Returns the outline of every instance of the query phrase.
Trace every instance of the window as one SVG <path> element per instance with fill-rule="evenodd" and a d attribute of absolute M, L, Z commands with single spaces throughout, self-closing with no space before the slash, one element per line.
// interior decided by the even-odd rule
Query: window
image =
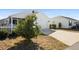
<path fill-rule="evenodd" d="M 69 24 L 69 26 L 72 26 L 72 21 L 70 19 Z"/>
<path fill-rule="evenodd" d="M 17 18 L 13 18 L 13 24 L 15 24 L 16 26 L 17 22 Z"/>
<path fill-rule="evenodd" d="M 17 24 L 17 20 L 13 20 L 13 24 L 17 25 L 15 24 Z"/>

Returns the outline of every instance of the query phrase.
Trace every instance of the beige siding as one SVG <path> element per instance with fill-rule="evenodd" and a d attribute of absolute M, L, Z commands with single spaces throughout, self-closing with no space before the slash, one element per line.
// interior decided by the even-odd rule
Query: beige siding
<path fill-rule="evenodd" d="M 75 25 L 77 24 L 75 24 L 76 20 L 73 20 L 65 18 L 61 16 L 57 17 L 55 17 L 51 19 L 50 24 L 56 24 L 56 27 L 59 28 L 58 24 L 59 25 L 60 22 L 62 24 L 62 28 L 69 28 Z M 69 21 L 73 22 L 72 23 L 72 26 L 69 26 Z"/>

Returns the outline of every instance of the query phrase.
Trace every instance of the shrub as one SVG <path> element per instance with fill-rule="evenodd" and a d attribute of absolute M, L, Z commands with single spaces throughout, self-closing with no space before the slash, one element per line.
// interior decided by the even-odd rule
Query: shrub
<path fill-rule="evenodd" d="M 16 38 L 17 37 L 17 33 L 13 31 L 11 32 L 13 33 L 9 33 L 8 38 Z"/>
<path fill-rule="evenodd" d="M 31 41 L 29 40 L 33 37 L 37 36 L 39 33 L 39 29 L 37 25 L 33 23 L 35 22 L 37 18 L 35 14 L 33 14 L 28 16 L 24 19 L 26 20 L 23 20 L 19 21 L 19 22 L 16 27 L 14 31 L 19 35 L 20 35 L 28 39 L 29 43 Z"/>
<path fill-rule="evenodd" d="M 3 30 L 1 31 L 0 32 L 0 40 L 2 40 L 6 38 L 7 38 L 8 34 L 8 31 Z"/>
<path fill-rule="evenodd" d="M 78 30 L 79 30 L 79 25 L 75 25 L 77 26 L 72 26 L 71 29 Z"/>
<path fill-rule="evenodd" d="M 56 29 L 56 24 L 50 24 L 50 29 Z"/>

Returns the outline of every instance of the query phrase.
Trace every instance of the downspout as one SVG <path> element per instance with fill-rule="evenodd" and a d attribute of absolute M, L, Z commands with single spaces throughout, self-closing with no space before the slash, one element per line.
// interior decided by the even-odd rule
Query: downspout
<path fill-rule="evenodd" d="M 12 34 L 13 26 L 13 20 L 11 16 L 11 26 L 10 30 L 11 28 L 11 32 Z"/>

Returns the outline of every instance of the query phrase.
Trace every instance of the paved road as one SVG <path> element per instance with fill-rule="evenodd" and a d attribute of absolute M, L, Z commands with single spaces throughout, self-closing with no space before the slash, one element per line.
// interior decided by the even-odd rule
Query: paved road
<path fill-rule="evenodd" d="M 76 43 L 79 42 L 79 32 L 75 32 L 71 31 L 73 32 L 69 31 L 61 30 L 55 30 L 57 31 L 51 34 L 48 35 L 51 36 L 64 43 L 70 46 L 71 46 Z"/>

